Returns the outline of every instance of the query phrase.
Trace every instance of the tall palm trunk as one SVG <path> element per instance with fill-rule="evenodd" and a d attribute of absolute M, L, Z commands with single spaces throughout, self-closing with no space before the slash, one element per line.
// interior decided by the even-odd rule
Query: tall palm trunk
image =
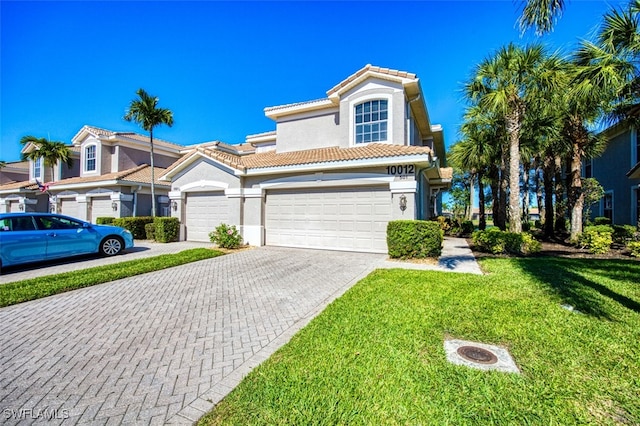
<path fill-rule="evenodd" d="M 544 234 L 546 238 L 551 238 L 555 236 L 554 219 L 554 205 L 553 201 L 554 193 L 555 159 L 552 155 L 548 155 L 544 158 L 543 165 L 543 177 L 544 199 Z"/>
<path fill-rule="evenodd" d="M 156 209 L 155 186 L 155 179 L 154 160 L 154 156 L 153 133 L 153 128 L 151 128 L 149 132 L 150 132 L 150 155 L 151 177 L 151 195 L 152 201 L 151 216 L 154 217 L 156 216 Z"/>
<path fill-rule="evenodd" d="M 566 221 L 565 223 L 567 202 L 565 195 L 565 187 L 562 175 L 562 161 L 560 156 L 555 156 L 554 161 L 554 167 L 555 171 L 554 178 L 555 208 L 555 221 L 554 225 L 555 233 L 558 234 L 566 233 Z"/>
<path fill-rule="evenodd" d="M 467 213 L 466 218 L 468 220 L 472 220 L 473 218 L 473 207 L 475 202 L 474 198 L 475 194 L 475 186 L 476 170 L 474 169 L 470 171 L 469 186 L 469 209 Z"/>
<path fill-rule="evenodd" d="M 522 229 L 520 205 L 520 172 L 519 174 L 520 164 L 519 134 L 520 126 L 520 112 L 518 108 L 514 108 L 514 110 L 507 118 L 507 131 L 509 139 L 509 200 L 508 209 L 509 231 L 515 233 L 520 233 Z"/>
<path fill-rule="evenodd" d="M 486 228 L 485 197 L 484 190 L 484 186 L 483 182 L 484 176 L 482 169 L 480 169 L 477 174 L 478 184 L 479 211 L 479 230 L 485 230 Z"/>

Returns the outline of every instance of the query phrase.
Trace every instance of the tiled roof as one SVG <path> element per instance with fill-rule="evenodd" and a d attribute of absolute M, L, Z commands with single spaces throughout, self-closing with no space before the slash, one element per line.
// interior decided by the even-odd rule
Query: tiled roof
<path fill-rule="evenodd" d="M 445 168 L 440 168 L 440 176 L 444 179 L 452 179 L 453 177 L 453 168 L 449 167 Z"/>
<path fill-rule="evenodd" d="M 333 93 L 338 91 L 342 88 L 345 87 L 360 77 L 364 74 L 369 71 L 396 77 L 412 79 L 416 79 L 416 74 L 398 70 L 386 68 L 382 68 L 377 66 L 372 66 L 371 64 L 367 64 L 367 65 L 341 82 L 339 83 L 327 92 L 327 95 L 331 95 Z"/>
<path fill-rule="evenodd" d="M 35 184 L 29 181 L 23 181 L 19 182 L 11 182 L 0 185 L 0 191 L 10 190 L 23 189 L 31 190 L 36 189 L 38 188 L 37 184 Z"/>
<path fill-rule="evenodd" d="M 123 171 L 94 176 L 80 177 L 73 177 L 50 183 L 50 188 L 55 190 L 55 186 L 62 185 L 78 184 L 108 181 L 123 181 L 146 184 L 150 184 L 151 180 L 151 166 L 143 164 L 134 168 Z M 158 177 L 162 175 L 166 169 L 157 167 L 154 167 L 155 171 L 155 184 L 167 186 L 166 182 L 158 181 Z"/>
<path fill-rule="evenodd" d="M 281 153 L 270 151 L 243 155 L 233 154 L 215 149 L 199 147 L 195 149 L 175 163 L 166 170 L 165 175 L 190 159 L 197 154 L 203 155 L 237 170 L 244 172 L 250 169 L 257 169 L 337 162 L 343 161 L 390 158 L 413 155 L 427 155 L 432 153 L 430 147 L 409 146 L 375 143 L 369 145 L 347 148 L 333 147 Z"/>
<path fill-rule="evenodd" d="M 149 142 L 149 137 L 144 135 L 139 134 L 134 132 L 118 132 L 104 129 L 89 125 L 85 125 L 74 137 L 74 140 L 82 130 L 86 130 L 100 137 L 112 137 L 123 136 L 132 139 L 144 142 Z M 175 143 L 164 140 L 154 137 L 154 142 L 160 142 L 166 144 L 173 145 L 180 148 L 183 148 L 183 146 Z"/>
<path fill-rule="evenodd" d="M 365 146 L 346 148 L 333 147 L 283 153 L 279 153 L 272 151 L 250 155 L 242 158 L 244 165 L 248 168 L 265 168 L 320 163 L 370 159 L 415 155 L 426 155 L 431 153 L 431 149 L 427 147 L 409 146 L 373 143 Z"/>

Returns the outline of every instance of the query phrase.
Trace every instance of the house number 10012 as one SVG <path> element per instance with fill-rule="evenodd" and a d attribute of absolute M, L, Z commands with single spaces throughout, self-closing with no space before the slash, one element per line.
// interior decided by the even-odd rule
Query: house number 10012
<path fill-rule="evenodd" d="M 397 165 L 395 166 L 387 166 L 387 173 L 390 175 L 410 175 L 414 174 L 414 165 Z"/>

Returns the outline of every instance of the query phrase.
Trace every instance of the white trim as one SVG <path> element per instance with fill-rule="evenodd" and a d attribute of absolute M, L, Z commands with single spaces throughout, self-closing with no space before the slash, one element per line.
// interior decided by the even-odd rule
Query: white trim
<path fill-rule="evenodd" d="M 405 181 L 394 181 L 389 183 L 391 194 L 400 193 L 417 192 L 417 181 L 413 180 L 414 181 L 409 180 Z"/>
<path fill-rule="evenodd" d="M 226 190 L 229 186 L 229 184 L 224 182 L 219 181 L 207 180 L 200 180 L 185 185 L 179 188 L 179 192 L 193 192 L 214 191 L 218 190 L 221 191 Z"/>
<path fill-rule="evenodd" d="M 261 188 L 229 188 L 225 190 L 225 195 L 229 198 L 262 198 L 264 195 L 264 190 Z"/>
<path fill-rule="evenodd" d="M 630 136 L 631 150 L 630 161 L 631 163 L 630 168 L 633 169 L 638 162 L 639 161 L 635 161 L 638 159 L 638 137 L 637 130 L 635 127 L 631 127 Z"/>
<path fill-rule="evenodd" d="M 100 156 L 98 155 L 101 150 L 97 141 L 92 141 L 85 144 L 81 146 L 81 161 L 82 175 L 87 176 L 99 174 L 99 160 Z M 87 167 L 88 159 L 89 161 L 87 150 L 92 147 L 94 147 L 94 169 L 90 171 Z"/>
<path fill-rule="evenodd" d="M 395 177 L 386 175 L 373 173 L 316 173 L 311 174 L 275 179 L 263 182 L 259 185 L 261 189 L 288 189 L 308 187 L 352 186 L 389 185 Z"/>
<path fill-rule="evenodd" d="M 390 157 L 383 159 L 377 158 L 326 162 L 287 166 L 256 168 L 248 169 L 244 174 L 245 176 L 264 175 L 271 174 L 308 172 L 341 169 L 347 169 L 359 167 L 366 167 L 381 166 L 403 164 L 414 164 L 427 163 L 430 161 L 429 154 L 417 154 L 413 155 Z"/>
<path fill-rule="evenodd" d="M 252 246 L 263 246 L 263 241 L 264 227 L 260 225 L 241 225 L 239 230 L 245 242 Z"/>

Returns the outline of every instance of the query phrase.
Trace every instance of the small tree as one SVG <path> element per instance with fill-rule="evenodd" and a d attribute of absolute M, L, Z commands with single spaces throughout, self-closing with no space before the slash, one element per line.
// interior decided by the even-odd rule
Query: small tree
<path fill-rule="evenodd" d="M 595 203 L 599 202 L 604 195 L 604 189 L 595 178 L 584 178 L 582 184 L 582 191 L 584 195 L 584 213 L 583 218 L 585 221 L 588 220 L 591 215 L 591 208 Z"/>

